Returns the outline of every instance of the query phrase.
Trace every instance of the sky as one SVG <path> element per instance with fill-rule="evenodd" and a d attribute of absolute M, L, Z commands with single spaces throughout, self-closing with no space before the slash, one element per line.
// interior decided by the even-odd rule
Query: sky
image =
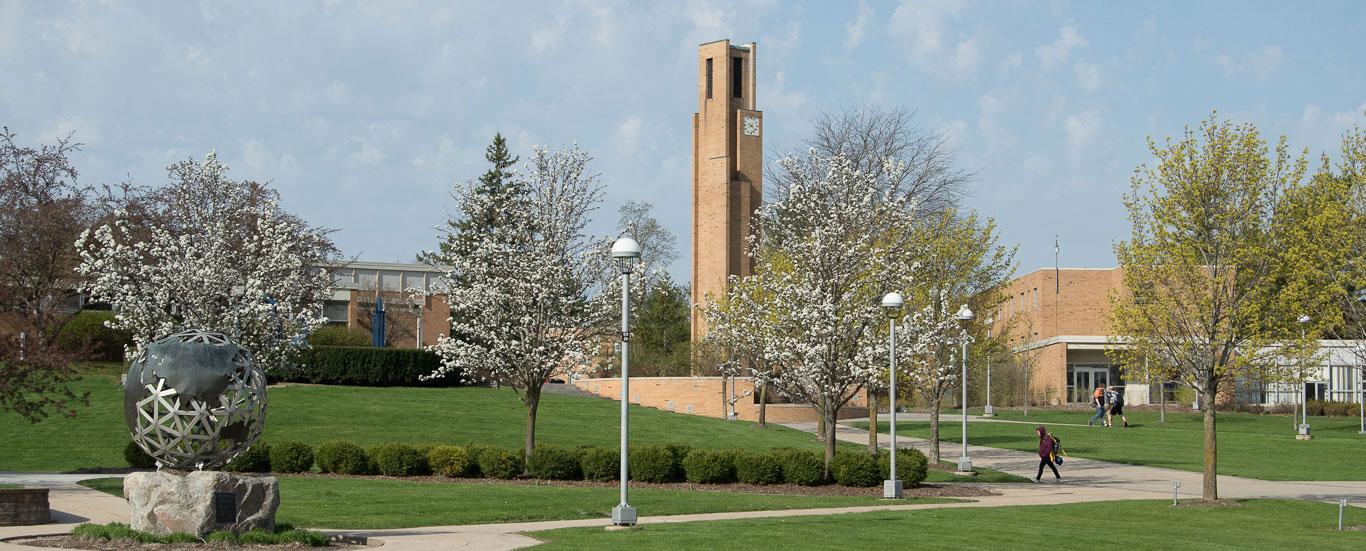
<path fill-rule="evenodd" d="M 800 150 L 814 115 L 861 103 L 914 111 L 922 129 L 947 136 L 958 167 L 976 174 L 966 206 L 998 221 L 1002 243 L 1018 246 L 1019 275 L 1053 264 L 1055 234 L 1063 267 L 1113 267 L 1113 244 L 1129 234 L 1122 201 L 1135 167 L 1152 159 L 1147 140 L 1177 136 L 1215 111 L 1236 121 L 1254 123 L 1270 138 L 1285 134 L 1294 150 L 1334 154 L 1343 132 L 1366 121 L 1366 2 L 1241 2 L 775 1 L 307 2 L 51 2 L 0 0 L 0 121 L 25 143 L 48 142 L 71 133 L 85 146 L 73 157 L 84 183 L 166 184 L 166 165 L 215 150 L 237 178 L 269 182 L 281 192 L 283 208 L 328 229 L 346 256 L 366 260 L 412 262 L 416 253 L 436 247 L 436 230 L 454 208 L 450 188 L 485 171 L 484 149 L 498 131 L 523 158 L 536 146 L 563 147 L 576 143 L 591 152 L 607 196 L 589 231 L 614 235 L 617 208 L 627 200 L 651 202 L 660 221 L 677 235 L 681 255 L 670 271 L 678 282 L 690 279 L 690 116 L 696 109 L 696 45 L 718 39 L 758 43 L 757 107 L 764 112 L 767 160 Z"/>

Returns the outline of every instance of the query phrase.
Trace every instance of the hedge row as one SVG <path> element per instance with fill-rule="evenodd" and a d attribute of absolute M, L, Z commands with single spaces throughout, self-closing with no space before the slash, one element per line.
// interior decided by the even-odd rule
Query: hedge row
<path fill-rule="evenodd" d="M 441 360 L 437 354 L 422 349 L 365 347 L 357 346 L 314 346 L 300 351 L 294 366 L 272 373 L 272 381 L 355 386 L 411 386 L 442 387 L 461 386 L 460 376 L 453 374 L 430 380 L 422 380 L 441 366 Z"/>
<path fill-rule="evenodd" d="M 614 448 L 539 446 L 525 462 L 522 451 L 477 445 L 468 446 L 384 444 L 366 449 L 348 442 L 335 441 L 322 444 L 315 449 L 301 442 L 258 443 L 225 467 L 225 471 L 298 473 L 311 470 L 315 464 L 321 472 L 354 475 L 374 474 L 397 477 L 420 476 L 435 474 L 449 477 L 511 479 L 525 476 L 538 479 L 612 481 L 620 476 L 619 450 Z M 825 484 L 823 456 L 817 451 L 778 449 L 760 451 L 692 449 L 685 445 L 632 447 L 629 459 L 631 479 L 642 482 L 664 483 L 685 481 L 698 484 L 724 484 L 737 482 L 756 485 L 791 484 L 811 486 Z M 888 477 L 889 459 L 885 453 L 875 457 L 861 452 L 840 452 L 831 467 L 833 483 L 854 487 L 874 487 Z M 924 454 L 914 449 L 901 449 L 898 456 L 899 479 L 910 486 L 925 481 L 929 464 Z M 130 443 L 125 455 L 133 467 L 148 468 L 146 455 Z"/>

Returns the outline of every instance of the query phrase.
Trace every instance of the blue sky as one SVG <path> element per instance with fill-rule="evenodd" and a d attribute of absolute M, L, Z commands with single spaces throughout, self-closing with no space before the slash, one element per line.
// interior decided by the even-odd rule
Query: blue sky
<path fill-rule="evenodd" d="M 678 234 L 682 255 L 672 271 L 679 281 L 688 280 L 690 114 L 695 110 L 696 44 L 716 39 L 759 43 L 757 106 L 765 112 L 765 146 L 775 155 L 797 148 L 814 114 L 859 101 L 915 110 L 924 128 L 948 134 L 961 166 L 978 174 L 968 206 L 997 219 L 1005 243 L 1019 243 L 1020 274 L 1053 264 L 1053 234 L 1061 236 L 1063 266 L 1112 266 L 1112 243 L 1128 235 L 1121 200 L 1134 167 L 1149 158 L 1145 139 L 1175 135 L 1215 110 L 1273 135 L 1286 134 L 1295 149 L 1334 153 L 1341 132 L 1366 122 L 1366 2 L 833 2 L 351 2 L 1 2 L 0 12 L 0 121 L 26 141 L 49 140 L 73 130 L 86 146 L 75 158 L 84 182 L 163 184 L 166 164 L 215 149 L 237 177 L 270 181 L 282 192 L 285 207 L 316 224 L 339 229 L 334 238 L 349 257 L 403 262 L 435 244 L 434 228 L 453 206 L 448 196 L 452 182 L 476 178 L 485 168 L 482 151 L 497 130 L 523 155 L 535 144 L 561 146 L 575 141 L 592 152 L 608 193 L 593 233 L 611 233 L 617 206 L 628 199 L 653 202 L 663 223 Z"/>

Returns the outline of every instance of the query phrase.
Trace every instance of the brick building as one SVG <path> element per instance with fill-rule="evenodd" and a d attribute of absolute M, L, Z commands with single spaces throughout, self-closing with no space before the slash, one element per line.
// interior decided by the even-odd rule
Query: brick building
<path fill-rule="evenodd" d="M 379 297 L 384 299 L 390 345 L 397 347 L 412 347 L 435 344 L 438 335 L 450 333 L 450 309 L 443 294 L 430 295 L 416 300 L 405 290 L 416 289 L 430 292 L 443 272 L 425 264 L 354 261 L 323 266 L 331 275 L 334 286 L 333 295 L 324 305 L 324 313 L 330 324 L 341 325 L 368 332 L 371 315 Z"/>
<path fill-rule="evenodd" d="M 1132 404 L 1156 403 L 1160 400 L 1158 392 L 1165 391 L 1167 401 L 1175 401 L 1177 386 L 1173 383 L 1127 380 L 1121 366 L 1115 364 L 1104 354 L 1114 334 L 1109 319 L 1111 297 L 1125 294 L 1122 268 L 1083 269 L 1075 268 L 1043 268 L 1014 279 L 1006 287 L 1008 299 L 992 316 L 995 331 L 1007 331 L 1009 344 L 1015 354 L 1029 354 L 1035 361 L 1030 377 L 1030 396 L 1036 404 L 1086 403 L 1095 384 L 1118 385 L 1125 389 L 1126 402 Z M 1236 381 L 1226 396 L 1244 403 L 1263 404 L 1295 403 L 1303 398 L 1356 401 L 1363 386 L 1360 362 L 1353 352 L 1354 341 L 1326 340 L 1319 342 L 1325 361 L 1314 369 L 1310 382 L 1305 385 Z"/>

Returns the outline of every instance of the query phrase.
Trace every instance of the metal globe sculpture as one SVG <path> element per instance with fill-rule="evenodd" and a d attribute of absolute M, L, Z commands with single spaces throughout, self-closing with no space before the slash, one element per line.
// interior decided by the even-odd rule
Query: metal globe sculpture
<path fill-rule="evenodd" d="M 133 441 L 163 467 L 185 470 L 211 470 L 221 467 L 249 448 L 260 437 L 266 406 L 266 379 L 263 371 L 253 364 L 250 351 L 239 346 L 223 334 L 191 330 L 174 334 L 151 343 L 133 359 L 124 384 L 125 416 Z"/>

